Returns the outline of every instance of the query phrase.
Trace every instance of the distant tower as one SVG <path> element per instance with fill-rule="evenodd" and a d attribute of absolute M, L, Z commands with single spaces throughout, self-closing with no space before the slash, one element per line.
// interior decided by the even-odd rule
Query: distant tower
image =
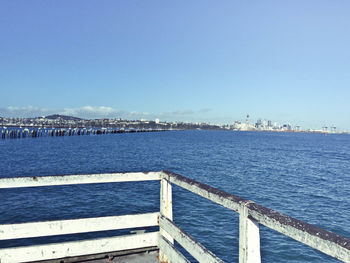
<path fill-rule="evenodd" d="M 249 122 L 249 114 L 247 114 L 246 119 L 246 124 L 250 123 Z"/>

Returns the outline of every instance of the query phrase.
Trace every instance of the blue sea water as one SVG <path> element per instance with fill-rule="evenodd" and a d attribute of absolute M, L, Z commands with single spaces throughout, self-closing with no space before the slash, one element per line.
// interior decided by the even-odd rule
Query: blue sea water
<path fill-rule="evenodd" d="M 202 182 L 296 218 L 350 238 L 350 135 L 332 135 L 297 133 L 271 133 L 216 131 L 168 131 L 170 132 L 148 133 L 112 134 L 95 136 L 52 137 L 0 140 L 0 177 L 33 176 L 138 171 L 156 171 L 167 169 Z M 136 183 L 122 183 L 14 189 L 0 189 L 0 224 L 126 214 L 159 211 L 159 182 L 138 182 Z M 184 190 L 173 187 L 174 222 L 198 240 L 211 251 L 227 262 L 238 262 L 238 215 L 234 212 L 217 205 Z M 262 262 L 337 262 L 337 261 L 278 233 L 261 226 L 261 246 Z M 101 236 L 106 233 L 94 233 L 92 234 L 24 240 L 0 241 L 0 247 L 8 247 L 26 244 L 35 244 Z"/>

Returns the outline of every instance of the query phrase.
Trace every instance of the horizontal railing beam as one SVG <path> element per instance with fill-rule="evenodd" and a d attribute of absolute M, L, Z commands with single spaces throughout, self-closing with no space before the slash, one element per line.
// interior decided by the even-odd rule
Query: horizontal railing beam
<path fill-rule="evenodd" d="M 64 220 L 40 222 L 13 224 L 0 225 L 0 240 L 47 236 L 70 234 L 101 231 L 115 230 L 122 229 L 144 227 L 153 226 L 157 226 L 159 213 L 151 213 L 131 215 L 115 216 L 103 217 L 89 218 L 68 220 Z"/>
<path fill-rule="evenodd" d="M 190 263 L 190 261 L 185 258 L 182 253 L 179 252 L 174 246 L 174 245 L 167 240 L 161 235 L 159 235 L 159 239 L 158 244 L 159 244 L 159 248 L 167 257 L 170 261 L 170 262 L 183 263 Z"/>
<path fill-rule="evenodd" d="M 132 249 L 157 246 L 158 244 L 158 236 L 159 232 L 148 233 L 129 235 L 125 236 L 104 238 L 92 240 L 78 241 L 33 246 L 0 249 L 0 253 L 1 263 L 20 262 L 29 262 L 43 260 L 58 259 L 67 257 L 71 257 L 90 254 L 106 253 L 111 251 Z"/>
<path fill-rule="evenodd" d="M 163 216 L 160 216 L 159 222 L 160 228 L 165 230 L 168 233 L 185 249 L 197 260 L 200 262 L 205 262 L 222 263 L 224 262 L 208 250 L 201 244 L 188 234 L 182 230 L 171 221 Z"/>
<path fill-rule="evenodd" d="M 221 190 L 202 183 L 196 181 L 191 179 L 169 171 L 162 171 L 162 177 L 166 179 L 170 182 L 183 188 L 198 195 L 210 200 L 213 202 L 223 206 L 234 211 L 239 212 L 241 204 L 246 202 L 246 200 L 241 198 L 225 192 Z"/>
<path fill-rule="evenodd" d="M 345 262 L 350 262 L 350 239 L 344 237 L 296 219 L 279 213 L 275 211 L 259 205 L 255 203 L 248 203 L 247 207 L 249 215 L 250 216 L 261 224 L 267 227 L 285 235 L 335 258 Z"/>
<path fill-rule="evenodd" d="M 0 178 L 0 188 L 15 188 L 28 187 L 51 186 L 63 185 L 86 184 L 106 183 L 123 182 L 146 181 L 155 180 L 160 180 L 160 172 L 135 172 L 133 173 L 117 173 L 95 174 L 73 175 L 42 176 L 26 177 Z"/>

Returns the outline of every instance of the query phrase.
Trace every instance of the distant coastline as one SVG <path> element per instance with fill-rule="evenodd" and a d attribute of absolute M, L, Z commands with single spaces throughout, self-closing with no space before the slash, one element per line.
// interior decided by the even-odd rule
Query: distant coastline
<path fill-rule="evenodd" d="M 316 130 L 310 129 L 301 129 L 300 126 L 293 126 L 289 124 L 279 125 L 270 121 L 261 121 L 260 118 L 254 125 L 248 121 L 249 114 L 245 122 L 239 122 L 237 121 L 232 124 L 212 124 L 208 123 L 172 122 L 165 122 L 158 119 L 154 120 L 128 120 L 119 118 L 113 119 L 101 118 L 103 119 L 84 119 L 76 117 L 55 114 L 50 116 L 30 118 L 12 118 L 0 117 L 0 126 L 3 129 L 10 128 L 41 128 L 72 129 L 77 128 L 81 129 L 92 128 L 122 130 L 200 130 L 221 130 L 244 131 L 267 132 L 284 132 L 307 133 L 341 134 L 348 134 L 348 131 L 337 131 L 335 127 L 325 127 Z"/>

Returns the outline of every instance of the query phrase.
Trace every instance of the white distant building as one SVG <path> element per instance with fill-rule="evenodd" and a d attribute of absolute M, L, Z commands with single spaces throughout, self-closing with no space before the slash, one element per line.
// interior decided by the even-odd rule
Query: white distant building
<path fill-rule="evenodd" d="M 160 123 L 160 120 L 159 119 L 155 119 L 155 123 L 158 124 Z"/>
<path fill-rule="evenodd" d="M 263 124 L 264 129 L 268 128 L 267 127 L 267 121 L 265 120 L 264 119 Z"/>
<path fill-rule="evenodd" d="M 237 125 L 237 129 L 243 131 L 256 130 L 256 128 L 254 127 L 255 126 L 249 123 L 241 123 Z"/>

